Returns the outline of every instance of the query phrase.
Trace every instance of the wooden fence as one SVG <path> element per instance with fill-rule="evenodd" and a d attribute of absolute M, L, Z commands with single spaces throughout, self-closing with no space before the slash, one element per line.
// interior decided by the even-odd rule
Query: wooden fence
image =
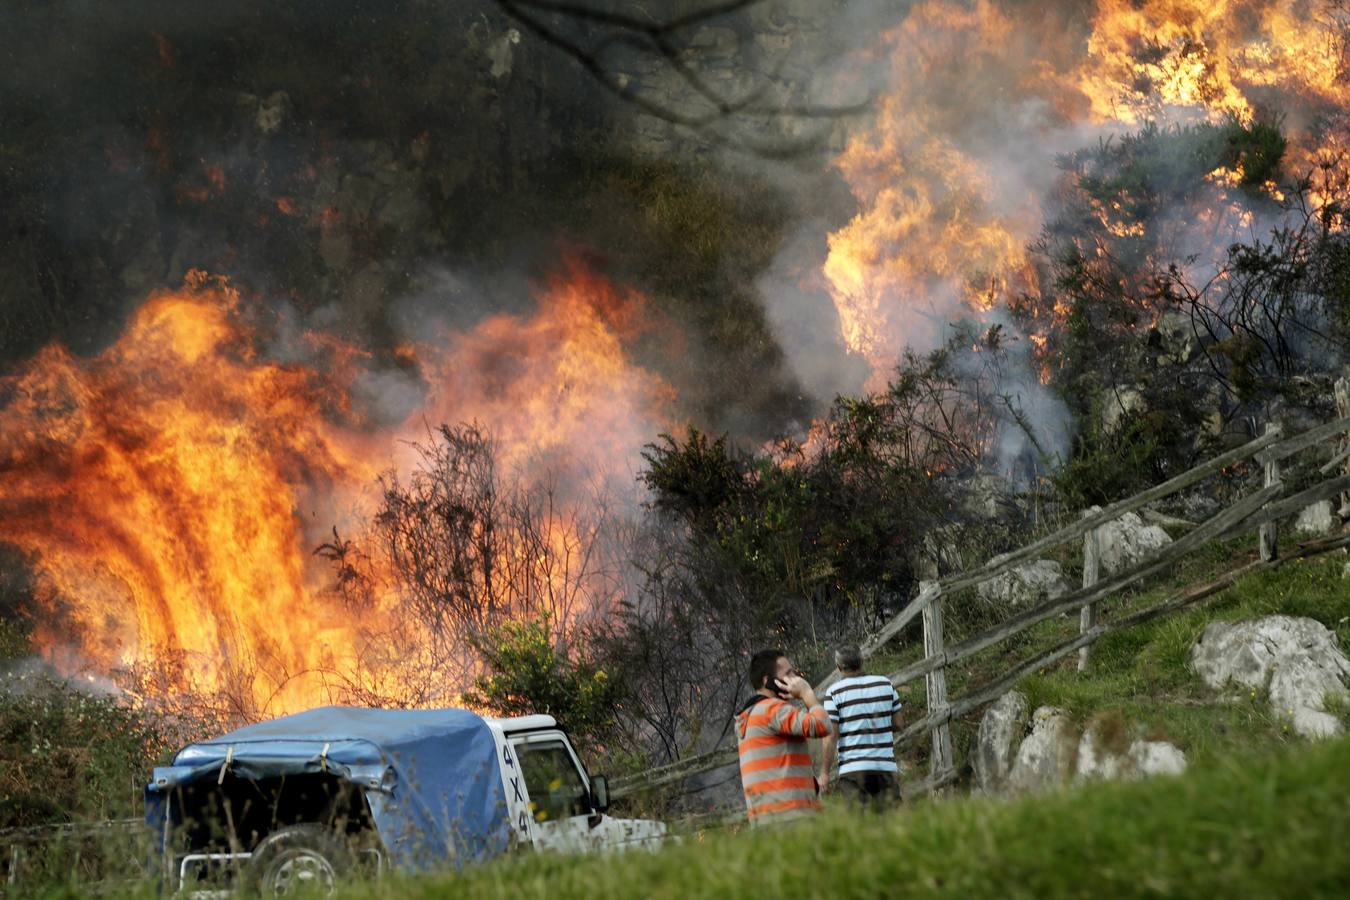
<path fill-rule="evenodd" d="M 865 658 L 875 653 L 917 617 L 922 616 L 923 657 L 889 676 L 897 688 L 923 676 L 926 688 L 926 716 L 906 726 L 896 739 L 897 749 L 928 735 L 931 741 L 930 770 L 924 779 L 907 787 L 907 795 L 929 791 L 954 782 L 958 769 L 953 758 L 950 723 L 997 699 L 1023 677 L 1077 652 L 1079 672 L 1090 669 L 1092 645 L 1101 637 L 1185 609 L 1233 585 L 1241 577 L 1285 562 L 1350 546 L 1350 534 L 1300 544 L 1280 555 L 1278 522 L 1317 502 L 1350 494 L 1350 382 L 1336 386 L 1341 418 L 1286 438 L 1278 425 L 1269 425 L 1261 436 L 1142 492 L 1095 511 L 1016 550 L 994 557 L 976 568 L 921 584 L 917 597 L 861 645 Z M 1262 486 L 1126 570 L 1101 577 L 1099 528 L 1119 517 L 1177 493 L 1235 465 L 1253 460 L 1263 466 Z M 1084 559 L 1082 588 L 1011 615 L 1007 620 L 950 646 L 944 641 L 944 599 L 972 589 L 1058 547 L 1082 538 Z M 1102 622 L 1100 602 L 1164 572 L 1205 545 L 1243 532 L 1256 533 L 1256 560 L 1232 568 L 1213 580 L 1187 587 L 1158 604 Z M 1015 664 L 995 678 L 948 697 L 947 670 L 1047 620 L 1078 611 L 1079 634 Z M 738 755 L 733 747 L 692 757 L 613 783 L 612 796 L 620 797 L 681 782 L 690 777 L 734 764 Z M 1343 470 L 1287 497 L 1281 464 L 1298 452 L 1336 442 L 1331 460 L 1315 471 L 1319 477 Z M 839 677 L 835 670 L 815 688 L 819 694 Z"/>

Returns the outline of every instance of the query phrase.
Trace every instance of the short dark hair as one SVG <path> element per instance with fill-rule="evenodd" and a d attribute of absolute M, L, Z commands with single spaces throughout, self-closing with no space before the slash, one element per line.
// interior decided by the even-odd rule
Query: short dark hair
<path fill-rule="evenodd" d="M 835 659 L 837 668 L 841 671 L 857 671 L 861 669 L 863 664 L 863 656 L 860 649 L 857 645 L 842 645 L 835 650 Z"/>
<path fill-rule="evenodd" d="M 777 660 L 786 655 L 781 649 L 772 648 L 757 652 L 751 658 L 749 668 L 749 678 L 751 689 L 757 691 L 765 686 L 766 680 L 776 677 Z"/>

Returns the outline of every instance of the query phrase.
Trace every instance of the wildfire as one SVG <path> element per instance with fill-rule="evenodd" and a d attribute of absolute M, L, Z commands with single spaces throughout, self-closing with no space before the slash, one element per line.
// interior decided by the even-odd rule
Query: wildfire
<path fill-rule="evenodd" d="M 1156 116 L 1164 106 L 1189 107 L 1207 114 L 1230 114 L 1249 122 L 1259 107 L 1262 88 L 1275 88 L 1285 95 L 1342 107 L 1347 100 L 1345 31 L 1350 15 L 1340 4 L 1289 1 L 1258 3 L 1247 0 L 1149 0 L 1143 4 L 1126 0 L 1101 0 L 1098 5 L 1086 59 L 1080 71 L 1080 82 L 1098 120 L 1130 123 Z"/>
<path fill-rule="evenodd" d="M 961 310 L 986 311 L 1011 287 L 1025 285 L 1031 276 L 1024 247 L 1040 220 L 1036 199 L 1020 185 L 1016 171 L 999 172 L 988 157 L 990 136 L 970 129 L 970 118 L 994 114 L 998 98 L 987 89 L 1013 68 L 1015 22 L 990 1 L 969 9 L 948 2 L 929 2 L 916 6 L 902 25 L 886 35 L 894 89 L 882 99 L 875 122 L 854 137 L 835 163 L 850 183 L 862 212 L 829 238 L 829 255 L 824 267 L 847 348 L 866 357 L 873 371 L 869 387 L 880 387 L 907 342 L 928 343 Z"/>
<path fill-rule="evenodd" d="M 361 353 L 324 335 L 310 335 L 304 364 L 272 362 L 259 352 L 262 324 L 230 284 L 195 273 L 183 289 L 155 294 L 135 313 L 117 342 L 93 359 L 78 359 L 59 346 L 48 347 L 0 386 L 0 537 L 33 559 L 41 605 L 35 640 L 41 652 L 63 670 L 111 674 L 150 667 L 165 689 L 228 694 L 244 715 L 275 714 L 337 700 L 352 668 L 371 662 L 353 658 L 364 639 L 361 620 L 328 590 L 329 572 L 311 556 L 315 546 L 411 439 L 425 434 L 426 425 L 475 419 L 495 433 L 507 466 L 541 466 L 584 452 L 604 470 L 621 470 L 633 459 L 671 393 L 658 378 L 630 362 L 623 341 L 642 329 L 642 298 L 618 290 L 575 261 L 545 284 L 534 316 L 498 316 L 441 343 L 399 348 L 400 359 L 416 356 L 429 387 L 427 403 L 396 427 L 372 430 L 352 403 L 353 389 L 366 361 Z M 397 597 L 383 597 L 374 620 L 396 614 Z M 397 672 L 377 672 L 374 677 L 397 681 Z"/>
<path fill-rule="evenodd" d="M 640 338 L 650 325 L 645 301 L 637 292 L 619 290 L 573 255 L 545 284 L 535 316 L 498 315 L 485 320 L 469 332 L 442 336 L 437 342 L 414 348 L 431 387 L 426 411 L 416 414 L 437 422 L 474 420 L 490 424 L 502 450 L 499 460 L 510 468 L 543 464 L 554 470 L 584 463 L 577 452 L 594 457 L 601 470 L 632 480 L 626 467 L 653 436 L 654 411 L 665 409 L 674 399 L 674 391 L 656 375 L 630 364 L 625 347 Z"/>
<path fill-rule="evenodd" d="M 1099 0 L 1075 20 L 1068 5 L 1048 6 L 1039 20 L 1028 7 L 981 0 L 969 5 L 932 0 L 914 5 L 901 25 L 881 36 L 880 44 L 890 61 L 890 86 L 873 121 L 857 131 L 835 162 L 859 201 L 860 213 L 830 237 L 825 271 L 845 346 L 871 363 L 870 388 L 880 387 L 906 345 L 931 346 L 947 318 L 982 315 L 1012 293 L 1036 290 L 1025 249 L 1043 222 L 1039 197 L 1048 196 L 1052 184 L 1028 182 L 1026 171 L 1052 173 L 1063 135 L 1102 135 L 1132 131 L 1145 121 L 1218 121 L 1230 116 L 1247 125 L 1265 116 L 1284 115 L 1283 129 L 1290 140 L 1285 169 L 1294 174 L 1343 165 L 1337 151 L 1350 98 L 1350 12 L 1342 3 L 1301 0 Z M 1220 168 L 1209 179 L 1214 188 L 1174 228 L 1176 245 L 1220 251 L 1254 224 L 1253 214 L 1238 193 L 1246 175 L 1238 168 Z M 1145 226 L 1103 208 L 1098 215 L 1107 231 L 1119 238 L 1141 238 Z M 1284 200 L 1282 187 L 1264 184 L 1267 197 Z M 1324 205 L 1327 198 L 1313 191 L 1312 201 Z"/>

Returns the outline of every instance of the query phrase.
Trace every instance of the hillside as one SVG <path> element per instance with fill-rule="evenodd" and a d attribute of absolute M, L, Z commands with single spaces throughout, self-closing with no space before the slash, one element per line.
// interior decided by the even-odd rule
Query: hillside
<path fill-rule="evenodd" d="M 1340 851 L 1341 833 L 1350 820 L 1343 798 L 1350 787 L 1350 739 L 1312 745 L 1294 735 L 1261 696 L 1218 696 L 1188 669 L 1189 649 L 1208 623 L 1279 613 L 1312 618 L 1335 630 L 1343 646 L 1350 645 L 1350 581 L 1342 577 L 1345 554 L 1335 553 L 1246 578 L 1193 611 L 1102 639 L 1090 673 L 1077 674 L 1071 662 L 1031 676 L 1018 685 L 1033 707 L 1050 704 L 1065 709 L 1076 727 L 1115 721 L 1122 732 L 1175 743 L 1191 763 L 1186 774 L 1131 783 L 1094 783 L 1011 799 L 969 795 L 969 770 L 944 797 L 919 801 L 864 826 L 835 804 L 818 824 L 758 835 L 739 826 L 686 831 L 679 846 L 618 859 L 533 856 L 500 862 L 451 876 L 438 874 L 348 886 L 346 897 L 780 896 L 954 896 L 959 897 L 1192 896 L 1220 891 L 1239 896 L 1339 896 L 1350 883 L 1350 857 Z M 1212 544 L 1158 588 L 1116 601 L 1127 607 L 1146 606 L 1179 587 L 1228 567 L 1248 549 L 1247 542 Z M 978 716 L 953 725 L 958 764 L 964 765 L 978 722 Z M 1077 620 L 1048 621 L 1038 639 L 1073 633 Z M 967 670 L 972 678 L 997 669 L 1016 646 Z M 50 882 L 48 896 L 80 896 L 82 887 Z M 149 883 L 122 883 L 128 896 L 150 895 Z M 910 776 L 922 774 L 925 761 L 923 752 L 909 755 Z M 883 668 L 902 663 L 903 655 L 875 657 Z M 65 862 L 50 869 L 58 880 L 73 871 Z M 66 860 L 70 847 L 53 847 L 53 853 Z M 921 685 L 912 701 L 922 707 Z"/>
<path fill-rule="evenodd" d="M 410 862 L 405 850 L 475 860 L 507 846 L 630 843 L 658 818 L 686 840 L 653 858 L 508 860 L 471 873 L 351 887 L 352 894 L 879 894 L 890 887 L 973 896 L 1326 891 L 1337 781 L 1304 798 L 1344 755 L 1350 704 L 1350 0 L 913 0 L 459 0 L 142 1 L 125 14 L 85 0 L 20 0 L 0 15 L 15 52 L 0 56 L 0 192 L 13 214 L 0 223 L 0 861 L 0 891 L 149 892 L 153 839 L 185 884 L 286 886 L 293 840 L 323 878 Z M 755 658 L 787 661 L 822 693 L 855 658 L 899 690 L 906 720 L 893 736 L 909 804 L 858 839 L 842 810 L 793 834 L 745 836 L 734 714 L 762 681 Z M 477 823 L 449 792 L 419 805 L 438 821 L 392 828 L 421 785 L 374 725 L 359 758 L 337 759 L 327 733 L 276 772 L 251 769 L 232 734 L 255 725 L 278 732 L 330 706 L 371 721 L 463 719 L 494 735 L 486 781 L 446 775 L 455 790 L 500 786 Z M 210 739 L 226 750 L 191 791 L 163 766 L 200 758 L 183 749 Z M 765 860 L 785 873 L 741 885 Z M 437 763 L 466 755 L 434 742 Z"/>
<path fill-rule="evenodd" d="M 860 820 L 834 805 L 818 824 L 760 834 L 738 829 L 693 832 L 677 848 L 618 860 L 534 858 L 491 866 L 454 878 L 436 876 L 351 888 L 345 896 L 498 897 L 898 896 L 1011 897 L 1343 896 L 1350 887 L 1350 863 L 1339 832 L 1350 823 L 1342 793 L 1350 786 L 1350 740 L 1311 745 L 1290 734 L 1287 723 L 1271 713 L 1263 696 L 1219 697 L 1188 669 L 1189 650 L 1207 624 L 1279 613 L 1316 619 L 1336 631 L 1343 647 L 1350 643 L 1350 582 L 1343 577 L 1344 555 L 1335 554 L 1249 577 L 1197 609 L 1101 640 L 1091 673 L 1076 674 L 1071 660 L 1019 684 L 1033 706 L 1062 706 L 1078 725 L 1115 720 L 1127 731 L 1177 744 L 1191 762 L 1187 774 L 1132 783 L 1095 783 L 1009 800 L 968 795 L 963 789 L 877 819 Z M 1168 584 L 1118 602 L 1143 607 L 1183 585 L 1232 564 L 1246 546 L 1219 543 L 1175 574 Z M 954 729 L 958 745 L 970 742 L 978 720 Z M 1047 622 L 1046 631 L 1077 629 L 1077 621 Z"/>
<path fill-rule="evenodd" d="M 876 819 L 861 820 L 837 811 L 809 826 L 765 833 L 696 835 L 658 854 L 578 860 L 538 856 L 459 875 L 396 880 L 375 886 L 356 886 L 342 893 L 347 897 L 779 897 L 783 896 L 1021 898 L 1078 897 L 1334 897 L 1350 888 L 1350 856 L 1344 852 L 1344 829 L 1350 826 L 1350 810 L 1342 800 L 1350 786 L 1350 740 L 1321 745 L 1225 755 L 1183 777 L 1128 784 L 1110 783 L 1012 802 L 978 798 L 928 804 Z"/>
<path fill-rule="evenodd" d="M 1091 671 L 1078 674 L 1073 656 L 1025 678 L 1017 688 L 1027 697 L 1029 707 L 1052 706 L 1066 710 L 1079 729 L 1094 721 L 1118 724 L 1133 737 L 1170 741 L 1180 748 L 1193 765 L 1210 765 L 1235 753 L 1279 747 L 1291 741 L 1288 722 L 1273 714 L 1263 694 L 1220 698 L 1189 669 L 1189 652 L 1209 622 L 1251 619 L 1276 614 L 1315 619 L 1336 633 L 1342 647 L 1350 647 L 1350 581 L 1342 577 L 1347 555 L 1338 551 L 1325 557 L 1290 561 L 1276 570 L 1253 574 L 1190 610 L 1103 637 L 1095 646 Z M 1249 538 L 1212 544 L 1177 568 L 1171 577 L 1147 590 L 1115 598 L 1105 606 L 1112 617 L 1149 607 L 1189 585 L 1206 581 L 1255 555 Z M 1038 625 L 1029 634 L 992 649 L 948 676 L 953 693 L 1007 668 L 1032 645 L 1045 646 L 1078 633 L 1078 618 L 1062 617 Z M 965 763 L 982 711 L 952 724 L 957 763 Z M 923 654 L 918 646 L 878 656 L 871 668 L 890 673 Z M 920 679 L 908 685 L 903 693 L 912 709 L 924 709 L 924 685 Z M 910 754 L 911 767 L 920 775 L 926 760 L 927 742 L 919 742 Z"/>

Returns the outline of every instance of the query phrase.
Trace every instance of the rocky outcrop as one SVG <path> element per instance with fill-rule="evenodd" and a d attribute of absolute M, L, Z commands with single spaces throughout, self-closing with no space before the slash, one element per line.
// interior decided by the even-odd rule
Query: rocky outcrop
<path fill-rule="evenodd" d="M 1008 779 L 1029 721 L 1029 707 L 1026 697 L 1019 692 L 1011 691 L 1000 698 L 987 710 L 981 721 L 972 755 L 976 783 L 982 791 L 991 793 L 1001 789 Z"/>
<path fill-rule="evenodd" d="M 1170 742 L 1141 740 L 1132 743 L 1127 754 L 1127 761 L 1132 767 L 1126 771 L 1129 777 L 1149 777 L 1157 775 L 1177 775 L 1185 771 L 1187 763 L 1184 753 Z"/>
<path fill-rule="evenodd" d="M 1186 755 L 1176 746 L 1165 741 L 1130 739 L 1123 724 L 1108 717 L 1097 719 L 1080 734 L 1063 710 L 1049 706 L 1040 707 L 1028 717 L 1028 701 L 1024 695 L 1013 690 L 999 698 L 983 715 L 971 754 L 977 790 L 989 794 L 1034 792 L 1094 779 L 1135 779 L 1186 771 Z"/>
<path fill-rule="evenodd" d="M 1128 568 L 1155 554 L 1168 544 L 1172 543 L 1172 539 L 1162 527 L 1145 523 L 1137 514 L 1130 512 L 1100 526 L 1096 529 L 1101 570 L 1105 574 L 1111 574 Z M 1091 512 L 1100 512 L 1100 507 L 1093 507 Z"/>
<path fill-rule="evenodd" d="M 1117 386 L 1103 393 L 1101 400 L 1101 429 L 1104 434 L 1112 434 L 1119 430 L 1126 419 L 1147 410 L 1147 402 L 1141 388 L 1135 384 L 1130 386 Z"/>
<path fill-rule="evenodd" d="M 969 478 L 963 485 L 962 509 L 971 517 L 988 521 L 1013 521 L 1021 517 L 1022 511 L 1019 505 L 1016 491 L 1008 480 L 998 475 L 986 473 Z"/>
<path fill-rule="evenodd" d="M 1331 500 L 1324 500 L 1310 505 L 1301 511 L 1295 521 L 1293 530 L 1296 535 L 1313 537 L 1327 535 L 1339 529 L 1341 523 Z"/>
<path fill-rule="evenodd" d="M 1111 747 L 1111 741 L 1105 741 L 1101 725 L 1095 724 L 1085 729 L 1077 748 L 1075 779 L 1079 781 L 1098 779 L 1134 779 L 1166 774 L 1179 774 L 1185 771 L 1187 763 L 1184 753 L 1170 742 L 1136 740 L 1123 747 Z"/>
<path fill-rule="evenodd" d="M 1190 315 L 1173 310 L 1164 313 L 1158 320 L 1150 336 L 1150 344 L 1156 346 L 1159 351 L 1157 361 L 1159 365 L 1183 365 L 1195 358 L 1200 346 L 1200 339 Z"/>
<path fill-rule="evenodd" d="M 1075 750 L 1072 728 L 1066 713 L 1058 707 L 1039 707 L 1032 715 L 1031 732 L 1018 748 L 1007 782 L 1008 788 L 1016 793 L 1048 789 L 1066 783 L 1072 775 Z"/>
<path fill-rule="evenodd" d="M 1003 607 L 1020 607 L 1031 606 L 1048 599 L 1055 599 L 1069 592 L 1070 586 L 1059 563 L 1051 560 L 1038 560 L 1017 567 L 979 585 L 977 592 L 981 600 L 988 604 Z"/>
<path fill-rule="evenodd" d="M 1308 738 L 1331 737 L 1344 731 L 1340 719 L 1326 711 L 1326 698 L 1347 696 L 1346 684 L 1350 677 L 1350 661 L 1340 649 L 1336 635 L 1316 620 L 1277 615 L 1248 621 L 1211 623 L 1191 651 L 1191 667 L 1213 689 L 1235 686 L 1266 692 L 1273 712 L 1288 721 L 1296 732 Z"/>

